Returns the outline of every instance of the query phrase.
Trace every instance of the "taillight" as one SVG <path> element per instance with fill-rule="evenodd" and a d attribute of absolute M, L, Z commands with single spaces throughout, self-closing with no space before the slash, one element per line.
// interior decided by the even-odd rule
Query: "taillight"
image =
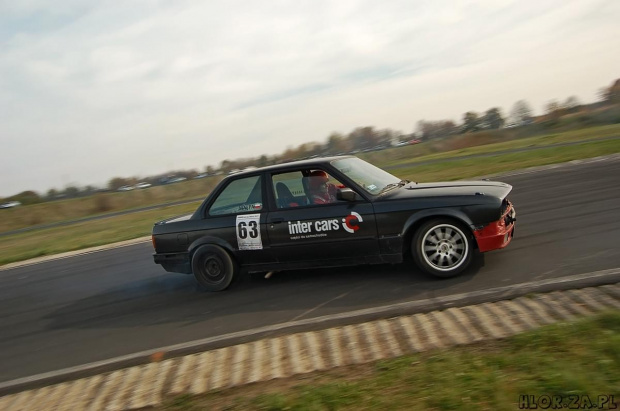
<path fill-rule="evenodd" d="M 154 249 L 156 250 L 156 244 L 154 235 L 150 236 L 152 237 L 152 244 Z"/>

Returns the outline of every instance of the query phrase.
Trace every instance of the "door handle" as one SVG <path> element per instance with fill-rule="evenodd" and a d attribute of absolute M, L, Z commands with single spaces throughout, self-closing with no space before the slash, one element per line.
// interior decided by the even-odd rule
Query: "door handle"
<path fill-rule="evenodd" d="M 270 224 L 279 224 L 283 222 L 284 222 L 284 218 L 273 218 L 270 222 Z"/>

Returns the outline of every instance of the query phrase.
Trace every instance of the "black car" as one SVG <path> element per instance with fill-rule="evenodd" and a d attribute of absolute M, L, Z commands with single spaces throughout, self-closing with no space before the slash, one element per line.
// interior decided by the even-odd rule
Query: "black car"
<path fill-rule="evenodd" d="M 354 156 L 342 156 L 292 162 L 233 174 L 223 179 L 192 215 L 157 222 L 153 229 L 154 261 L 168 271 L 193 274 L 199 283 L 210 291 L 226 290 L 241 268 L 249 272 L 365 264 L 400 263 L 409 253 L 420 269 L 437 277 L 451 277 L 463 272 L 471 262 L 474 250 L 481 252 L 503 248 L 509 244 L 514 234 L 515 211 L 507 196 L 513 188 L 506 183 L 485 181 L 464 181 L 441 183 L 419 183 L 402 180 Z"/>

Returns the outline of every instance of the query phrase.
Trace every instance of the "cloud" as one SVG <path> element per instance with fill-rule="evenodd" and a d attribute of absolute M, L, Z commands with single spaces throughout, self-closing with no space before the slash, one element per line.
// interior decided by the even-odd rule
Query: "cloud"
<path fill-rule="evenodd" d="M 13 177 L 0 182 L 0 196 L 28 189 L 44 190 L 66 184 L 69 179 L 81 184 L 104 183 L 113 176 L 165 172 L 169 167 L 188 168 L 218 165 L 223 159 L 277 153 L 287 146 L 309 141 L 323 141 L 334 129 L 345 133 L 357 126 L 372 125 L 410 131 L 421 118 L 460 118 L 463 112 L 500 105 L 507 111 L 513 102 L 524 97 L 540 108 L 546 100 L 577 94 L 584 102 L 593 99 L 595 91 L 617 77 L 620 31 L 614 17 L 620 10 L 616 1 L 572 1 L 526 2 L 492 0 L 419 2 L 333 1 L 265 2 L 229 1 L 106 1 L 91 3 L 61 0 L 52 4 L 42 1 L 0 2 L 0 172 Z"/>

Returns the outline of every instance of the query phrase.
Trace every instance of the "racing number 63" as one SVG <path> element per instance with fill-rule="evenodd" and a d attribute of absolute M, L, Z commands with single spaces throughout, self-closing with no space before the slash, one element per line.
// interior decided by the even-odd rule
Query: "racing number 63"
<path fill-rule="evenodd" d="M 236 221 L 236 233 L 238 245 L 240 250 L 259 250 L 263 248 L 260 232 L 260 214 L 248 214 L 244 215 L 238 215 Z"/>
<path fill-rule="evenodd" d="M 259 233 L 258 232 L 258 225 L 256 221 L 252 220 L 248 222 L 240 221 L 237 226 L 238 238 L 245 239 L 249 236 L 254 239 L 258 237 Z M 248 225 L 249 227 L 249 233 L 248 230 Z"/>

